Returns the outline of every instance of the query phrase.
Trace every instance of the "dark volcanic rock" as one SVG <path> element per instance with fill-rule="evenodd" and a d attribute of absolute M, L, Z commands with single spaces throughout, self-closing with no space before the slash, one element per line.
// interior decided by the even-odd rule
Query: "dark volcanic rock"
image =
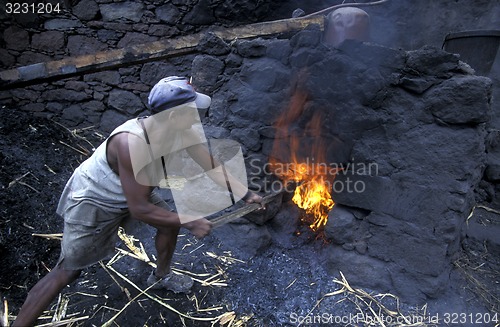
<path fill-rule="evenodd" d="M 189 13 L 187 13 L 183 20 L 184 23 L 192 25 L 208 25 L 214 23 L 216 20 L 213 14 L 213 9 L 210 0 L 200 0 Z"/>
<path fill-rule="evenodd" d="M 264 55 L 265 55 L 267 48 L 267 44 L 264 40 L 260 39 L 255 39 L 257 40 L 249 40 L 251 41 L 246 40 L 238 42 L 236 46 L 238 54 L 242 56 L 243 57 L 260 57 Z"/>
<path fill-rule="evenodd" d="M 123 48 L 129 46 L 134 46 L 145 43 L 153 42 L 157 40 L 157 37 L 151 36 L 149 36 L 145 34 L 133 32 L 127 32 L 125 36 L 118 42 L 118 46 L 119 48 Z"/>
<path fill-rule="evenodd" d="M 155 11 L 157 17 L 163 22 L 168 24 L 173 25 L 179 20 L 179 16 L 180 12 L 176 6 L 171 4 L 167 4 L 160 7 L 157 7 Z"/>
<path fill-rule="evenodd" d="M 67 45 L 69 53 L 73 56 L 88 54 L 92 54 L 97 52 L 102 51 L 107 49 L 107 45 L 93 38 L 85 36 L 76 35 L 68 37 L 68 43 Z"/>
<path fill-rule="evenodd" d="M 42 98 L 47 101 L 51 101 L 58 102 L 56 101 L 71 102 L 78 102 L 90 99 L 90 96 L 84 92 L 80 92 L 71 90 L 59 89 L 55 89 L 53 90 L 49 90 L 43 93 Z"/>
<path fill-rule="evenodd" d="M 115 128 L 129 119 L 129 117 L 116 111 L 112 110 L 106 110 L 103 114 L 101 118 L 99 129 L 104 132 L 108 133 L 112 132 Z"/>
<path fill-rule="evenodd" d="M 28 32 L 16 26 L 13 26 L 6 29 L 3 33 L 3 39 L 5 42 L 7 47 L 14 50 L 26 50 L 29 45 L 29 36 Z"/>
<path fill-rule="evenodd" d="M 57 31 L 49 31 L 34 35 L 33 35 L 31 44 L 33 48 L 38 49 L 44 51 L 49 51 L 54 52 L 63 50 L 65 44 L 64 33 Z"/>
<path fill-rule="evenodd" d="M 70 19 L 66 19 L 54 18 L 56 19 L 47 20 L 44 24 L 45 29 L 50 30 L 54 30 L 65 31 L 73 29 L 78 27 L 82 27 L 83 26 L 81 22 L 77 20 Z"/>
<path fill-rule="evenodd" d="M 213 33 L 208 32 L 205 36 L 200 42 L 197 47 L 201 52 L 211 55 L 221 55 L 228 54 L 231 50 L 230 45 Z"/>
<path fill-rule="evenodd" d="M 151 86 L 157 83 L 161 79 L 168 76 L 176 75 L 177 71 L 176 67 L 172 64 L 165 62 L 155 62 L 149 63 L 144 65 L 140 72 L 140 81 Z"/>
<path fill-rule="evenodd" d="M 100 8 L 96 2 L 92 0 L 88 0 L 86 1 L 82 1 L 72 8 L 72 13 L 81 20 L 85 20 L 86 21 L 94 19 L 99 13 Z"/>
<path fill-rule="evenodd" d="M 64 109 L 61 118 L 65 121 L 70 123 L 70 127 L 77 126 L 82 123 L 85 119 L 85 115 L 83 111 L 81 106 L 77 104 L 68 107 Z"/>
<path fill-rule="evenodd" d="M 200 91 L 207 93 L 212 93 L 217 85 L 217 82 L 221 75 L 224 69 L 224 63 L 219 59 L 215 57 L 207 55 L 198 55 L 193 61 L 192 66 L 192 70 L 193 84 L 195 84 Z"/>
<path fill-rule="evenodd" d="M 132 116 L 136 115 L 143 110 L 144 110 L 144 106 L 140 98 L 133 93 L 128 91 L 118 90 L 112 90 L 109 95 L 108 104 L 111 107 L 125 114 Z"/>
<path fill-rule="evenodd" d="M 133 22 L 139 22 L 143 14 L 143 4 L 136 2 L 129 1 L 127 2 L 104 4 L 99 5 L 102 17 L 106 21 L 111 21 L 111 22 L 122 19 L 129 20 Z"/>
<path fill-rule="evenodd" d="M 100 82 L 106 84 L 113 85 L 117 85 L 119 84 L 121 80 L 120 75 L 117 71 L 103 71 L 105 72 L 101 72 L 85 75 L 83 79 L 87 82 Z"/>
<path fill-rule="evenodd" d="M 491 96 L 491 80 L 485 77 L 471 76 L 466 76 L 462 77 L 455 77 L 447 80 L 436 86 L 426 94 L 427 106 L 435 118 L 443 122 L 451 124 L 472 124 L 483 123 L 489 121 L 490 109 L 489 99 Z"/>

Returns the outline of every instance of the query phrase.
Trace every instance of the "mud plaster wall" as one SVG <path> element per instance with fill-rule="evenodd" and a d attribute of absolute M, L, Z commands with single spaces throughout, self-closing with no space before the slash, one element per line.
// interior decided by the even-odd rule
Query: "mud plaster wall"
<path fill-rule="evenodd" d="M 1 97 L 4 104 L 57 120 L 72 128 L 94 125 L 106 133 L 126 119 L 148 112 L 145 105 L 149 88 L 164 75 L 192 75 L 198 88 L 214 96 L 206 130 L 214 138 L 231 138 L 240 142 L 251 165 L 249 171 L 251 180 L 259 181 L 254 188 L 265 188 L 265 180 L 252 178 L 263 177 L 255 162 L 266 163 L 275 137 L 271 124 L 286 106 L 295 89 L 305 89 L 311 94 L 307 109 L 325 111 L 324 134 L 330 141 L 328 151 L 332 162 L 376 163 L 380 169 L 373 175 L 360 174 L 338 176 L 338 181 L 348 177 L 362 180 L 367 187 L 364 193 L 335 193 L 336 206 L 326 232 L 334 241 L 329 259 L 325 263 L 333 273 L 340 269 L 352 276 L 352 283 L 380 289 L 391 290 L 404 297 L 436 296 L 445 287 L 452 260 L 459 248 L 463 224 L 474 202 L 474 190 L 480 182 L 488 161 L 485 148 L 495 143 L 487 144 L 487 127 L 491 114 L 490 80 L 474 75 L 452 55 L 430 48 L 407 52 L 375 45 L 365 45 L 349 42 L 334 50 L 321 45 L 321 33 L 313 27 L 299 34 L 248 41 L 237 41 L 229 44 L 208 35 L 196 54 L 162 61 L 132 66 L 4 92 Z M 104 2 L 96 1 L 95 5 L 80 5 L 79 10 L 90 13 L 77 15 L 74 7 L 69 17 L 49 23 L 42 19 L 37 26 L 26 27 L 15 21 L 16 29 L 4 30 L 3 63 L 10 67 L 122 46 L 132 43 L 189 33 L 203 25 L 214 24 L 214 18 L 195 25 L 160 19 L 161 12 L 152 2 L 132 11 L 133 2 L 118 3 L 121 17 L 109 17 Z M 258 221 L 259 227 L 234 227 L 250 229 L 260 243 L 248 251 L 255 251 L 271 242 L 264 221 Z M 483 198 L 493 198 L 495 175 L 494 166 Z M 469 21 L 468 26 L 488 27 L 492 20 Z M 184 23 L 191 8 L 184 6 L 183 16 L 170 15 Z M 307 79 L 296 82 L 299 73 L 307 72 Z M 427 44 L 424 36 L 410 46 Z M 449 1 L 446 6 L 454 6 L 455 1 Z"/>

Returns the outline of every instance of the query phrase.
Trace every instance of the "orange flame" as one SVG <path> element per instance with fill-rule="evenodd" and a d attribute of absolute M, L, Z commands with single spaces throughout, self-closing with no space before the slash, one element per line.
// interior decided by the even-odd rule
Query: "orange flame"
<path fill-rule="evenodd" d="M 327 186 L 328 184 L 321 177 L 312 180 L 301 185 L 296 188 L 292 200 L 295 203 L 301 208 L 305 210 L 307 214 L 311 214 L 314 218 L 313 222 L 309 226 L 313 231 L 317 231 L 326 224 L 329 211 L 334 207 L 334 202 L 332 199 Z"/>
<path fill-rule="evenodd" d="M 306 108 L 307 94 L 298 91 L 292 96 L 289 108 L 282 113 L 275 124 L 276 136 L 273 146 L 273 156 L 270 160 L 270 166 L 274 173 L 286 184 L 292 181 L 298 183 L 292 201 L 305 211 L 308 216 L 303 218 L 313 231 L 318 231 L 327 223 L 328 213 L 334 205 L 329 189 L 334 176 L 328 175 L 327 169 L 320 169 L 326 167 L 325 160 L 325 145 L 321 135 L 321 111 L 312 112 L 312 116 L 303 129 L 298 128 L 301 132 L 293 132 L 293 126 L 302 117 L 306 117 L 308 113 Z"/>

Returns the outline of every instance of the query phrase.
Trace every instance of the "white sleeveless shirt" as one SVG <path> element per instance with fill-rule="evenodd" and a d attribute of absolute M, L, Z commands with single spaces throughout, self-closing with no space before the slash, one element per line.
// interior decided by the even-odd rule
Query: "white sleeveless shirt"
<path fill-rule="evenodd" d="M 131 133 L 143 139 L 144 139 L 144 133 L 138 118 L 127 121 L 115 129 L 110 135 L 96 150 L 91 157 L 85 160 L 74 172 L 68 181 L 62 194 L 56 212 L 60 215 L 64 217 L 64 213 L 82 201 L 90 202 L 102 208 L 111 212 L 121 212 L 128 207 L 119 176 L 111 169 L 107 160 L 106 152 L 109 139 L 116 134 L 124 132 Z M 76 221 L 73 223 L 81 223 L 81 221 Z M 83 216 L 78 219 L 84 219 Z"/>

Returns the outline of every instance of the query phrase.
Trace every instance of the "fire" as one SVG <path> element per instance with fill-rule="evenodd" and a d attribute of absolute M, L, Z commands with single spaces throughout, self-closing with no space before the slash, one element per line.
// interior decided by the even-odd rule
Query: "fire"
<path fill-rule="evenodd" d="M 326 224 L 329 211 L 333 208 L 334 204 L 327 186 L 328 184 L 321 178 L 317 178 L 298 186 L 295 190 L 292 200 L 295 203 L 301 208 L 314 217 L 313 221 L 309 226 L 313 231 L 317 231 Z"/>
<path fill-rule="evenodd" d="M 303 219 L 313 231 L 318 231 L 326 224 L 329 211 L 335 206 L 330 193 L 330 186 L 333 178 L 325 163 L 325 145 L 321 133 L 321 112 L 313 112 L 309 121 L 305 124 L 305 128 L 297 129 L 304 132 L 297 133 L 293 127 L 301 119 L 309 115 L 306 108 L 307 94 L 298 91 L 292 98 L 290 107 L 279 117 L 275 125 L 276 131 L 276 137 L 273 147 L 273 157 L 270 162 L 271 170 L 286 184 L 293 182 L 297 185 L 292 200 L 299 207 L 305 210 L 306 215 Z"/>

